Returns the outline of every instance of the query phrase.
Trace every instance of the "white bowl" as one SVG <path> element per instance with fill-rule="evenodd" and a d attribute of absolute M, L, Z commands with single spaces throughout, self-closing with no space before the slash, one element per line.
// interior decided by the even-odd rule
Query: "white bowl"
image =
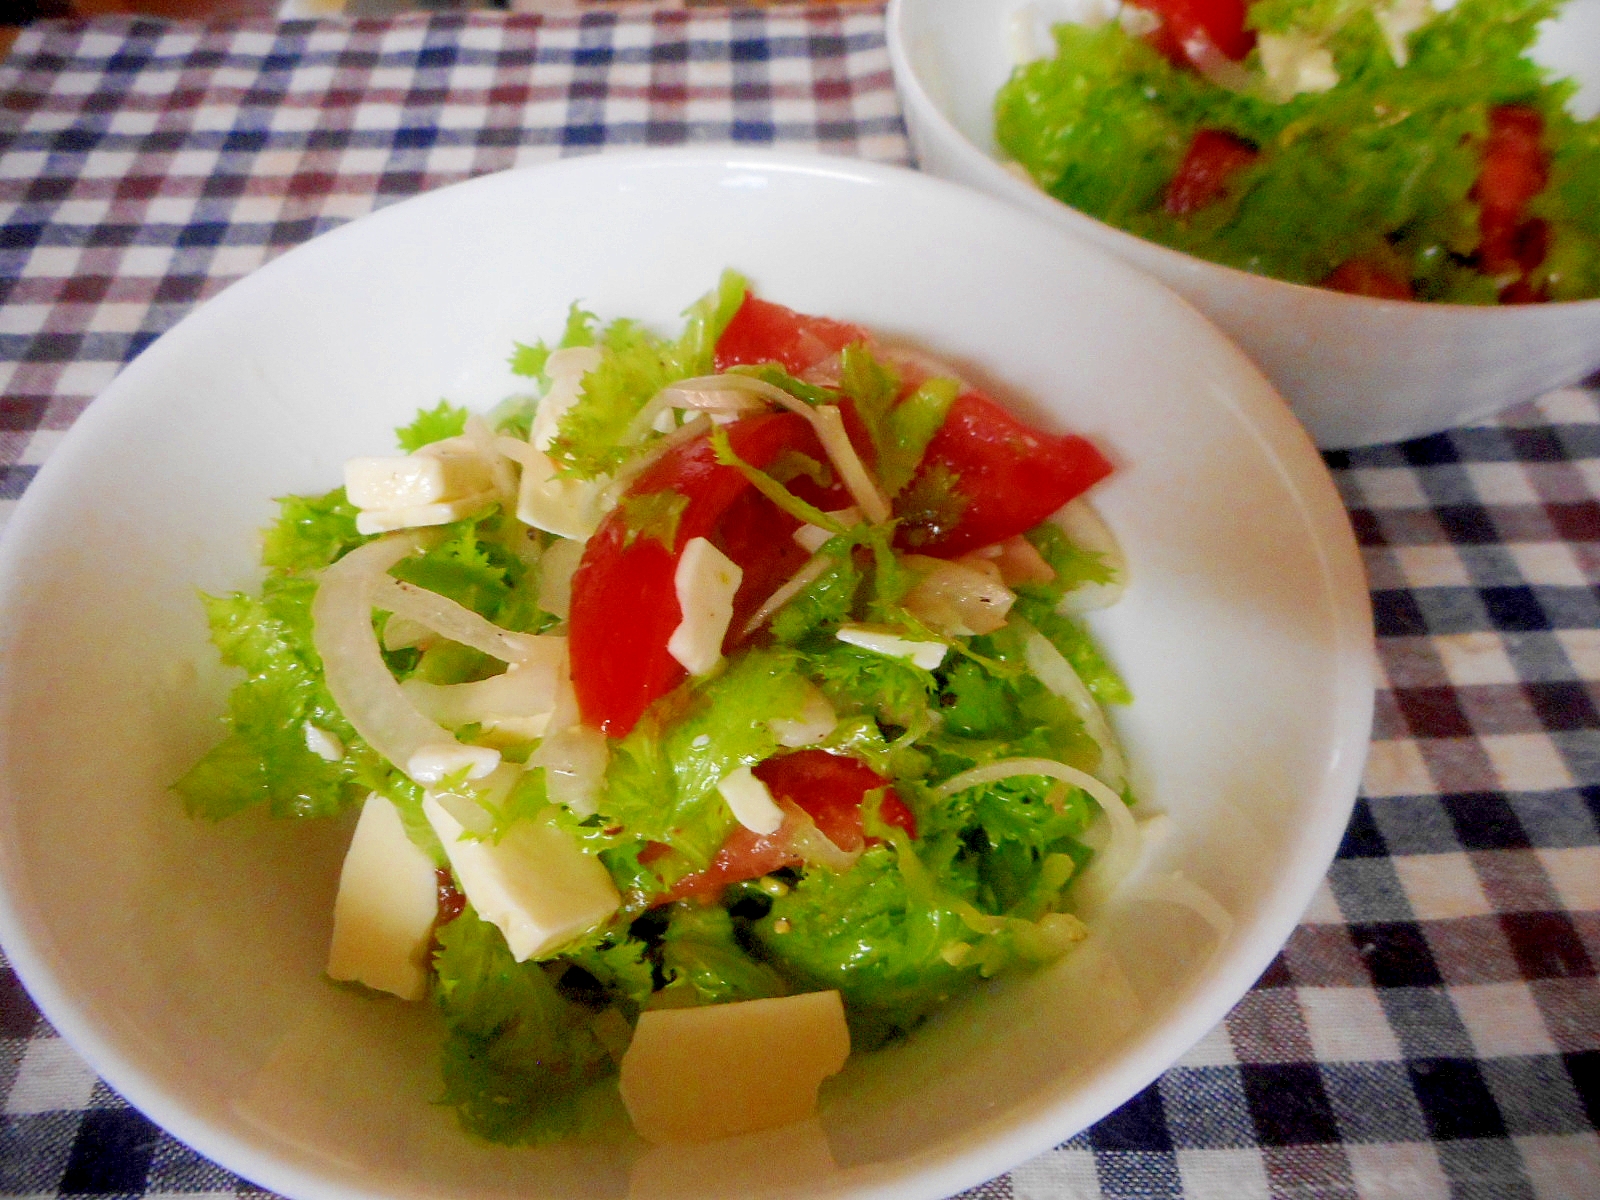
<path fill-rule="evenodd" d="M 300 1198 L 734 1195 L 937 1197 L 989 1178 L 1091 1123 L 1134 1094 L 1226 1014 L 1280 947 L 1324 872 L 1347 820 L 1369 736 L 1373 683 L 1369 602 L 1346 514 L 1317 454 L 1280 399 L 1231 344 L 1166 289 L 1016 208 L 913 172 L 824 158 L 699 150 L 595 157 L 479 179 L 398 204 L 292 251 L 197 310 L 135 361 L 91 407 L 38 474 L 0 542 L 0 933 L 8 955 L 49 1019 L 129 1101 L 204 1154 L 262 1185 Z M 364 998 L 327 984 L 321 973 L 346 825 L 187 821 L 166 786 L 214 739 L 227 681 L 206 641 L 197 595 L 251 584 L 256 530 L 274 513 L 268 497 L 329 487 L 347 455 L 384 450 L 394 427 L 443 396 L 480 407 L 517 388 L 505 365 L 511 342 L 558 335 L 570 301 L 670 328 L 726 264 L 741 268 L 768 298 L 918 339 L 978 368 L 1042 419 L 1093 436 L 1121 465 L 1097 499 L 1131 556 L 1132 587 L 1095 625 L 1139 699 L 1119 717 L 1147 809 L 1170 814 L 1147 871 L 1095 920 L 1091 940 L 1055 968 L 988 988 L 894 1049 L 854 1061 L 827 1089 L 812 1127 L 685 1152 L 649 1151 L 629 1132 L 542 1150 L 490 1149 L 469 1141 L 437 1105 L 434 1020 L 427 1008 Z"/>
<path fill-rule="evenodd" d="M 1018 203 L 1153 274 L 1197 306 L 1244 349 L 1286 397 L 1321 448 L 1339 448 L 1400 440 L 1460 425 L 1580 379 L 1600 365 L 1600 300 L 1494 308 L 1378 300 L 1273 280 L 1211 263 L 1127 234 L 1055 200 L 1003 166 L 993 133 L 993 98 L 1014 67 L 1012 22 L 1022 9 L 1048 16 L 1068 8 L 1059 0 L 891 0 L 888 12 L 889 48 L 912 142 L 922 169 Z M 1578 101 L 1588 112 L 1600 104 L 1600 0 L 1570 0 L 1566 11 L 1544 33 L 1536 50 L 1541 61 L 1586 86 Z"/>

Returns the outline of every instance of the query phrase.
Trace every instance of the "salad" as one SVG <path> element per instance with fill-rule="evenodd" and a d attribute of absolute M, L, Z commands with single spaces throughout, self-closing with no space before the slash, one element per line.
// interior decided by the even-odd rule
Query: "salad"
<path fill-rule="evenodd" d="M 1123 571 L 1114 540 L 1082 498 L 1113 466 L 1087 439 L 1035 430 L 927 354 L 758 298 L 730 271 L 670 340 L 624 318 L 605 323 L 575 305 L 557 345 L 517 346 L 511 364 L 533 391 L 480 416 L 443 402 L 398 432 L 400 455 L 350 459 L 343 488 L 286 499 L 264 536 L 261 590 L 204 599 L 215 644 L 244 677 L 230 696 L 225 738 L 174 785 L 190 814 L 219 820 L 254 806 L 288 818 L 359 812 L 336 898 L 328 971 L 335 980 L 435 1005 L 442 1021 L 442 1097 L 469 1131 L 499 1143 L 546 1142 L 606 1121 L 620 1100 L 648 1139 L 704 1138 L 802 1119 L 845 1054 L 882 1047 L 976 981 L 1059 957 L 1085 933 L 1072 908 L 1110 885 L 1137 852 L 1126 766 L 1101 706 L 1129 699 L 1078 616 L 1117 597 Z"/>
<path fill-rule="evenodd" d="M 1576 86 L 1551 80 L 1525 53 L 1558 0 L 1146 0 L 1094 0 L 1085 8 L 1095 19 L 1055 26 L 1053 55 L 1020 65 L 996 97 L 996 142 L 1040 187 L 1063 202 L 1129 232 L 1211 261 L 1289 281 L 1385 298 L 1484 304 L 1583 299 L 1600 296 L 1600 119 L 1579 120 L 1566 109 Z"/>

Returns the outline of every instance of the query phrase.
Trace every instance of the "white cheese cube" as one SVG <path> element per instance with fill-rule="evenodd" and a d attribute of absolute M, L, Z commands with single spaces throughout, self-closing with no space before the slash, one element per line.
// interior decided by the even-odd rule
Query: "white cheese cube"
<path fill-rule="evenodd" d="M 948 648 L 945 643 L 907 639 L 890 631 L 864 625 L 847 624 L 839 627 L 836 632 L 837 639 L 851 645 L 890 657 L 906 659 L 922 669 L 932 670 L 939 666 Z"/>
<path fill-rule="evenodd" d="M 1261 34 L 1258 39 L 1258 50 L 1261 64 L 1271 96 L 1284 103 L 1298 94 L 1326 92 L 1336 86 L 1340 80 L 1330 52 L 1314 39 L 1302 34 L 1292 33 L 1283 35 Z"/>
<path fill-rule="evenodd" d="M 470 516 L 498 499 L 498 492 L 488 490 L 451 500 L 396 508 L 364 508 L 357 515 L 356 524 L 358 532 L 369 536 L 398 530 L 447 524 Z"/>
<path fill-rule="evenodd" d="M 491 490 L 493 483 L 489 467 L 479 455 L 454 453 L 418 454 L 399 457 L 359 457 L 348 460 L 344 468 L 345 487 L 350 502 L 362 509 L 397 510 L 431 505 Z"/>
<path fill-rule="evenodd" d="M 809 552 L 814 554 L 829 540 L 835 535 L 823 527 L 806 523 L 796 529 L 792 535 L 793 540 Z M 861 513 L 854 505 L 846 508 L 824 513 L 846 529 L 853 527 L 861 522 Z"/>
<path fill-rule="evenodd" d="M 759 835 L 773 834 L 781 826 L 784 814 L 775 802 L 765 783 L 754 775 L 746 765 L 731 772 L 718 783 L 717 788 L 736 820 L 747 829 Z"/>
<path fill-rule="evenodd" d="M 621 900 L 608 871 L 598 859 L 583 852 L 569 835 L 552 825 L 535 821 L 514 822 L 499 841 L 474 839 L 436 799 L 424 799 L 424 812 L 442 843 L 460 888 L 480 916 L 500 928 L 516 961 L 523 961 L 548 953 L 607 919 L 619 906 Z"/>
<path fill-rule="evenodd" d="M 428 952 L 437 911 L 438 884 L 433 860 L 412 843 L 392 802 L 375 792 L 365 802 L 342 868 L 334 912 L 334 924 L 326 973 L 335 980 L 352 981 L 411 1000 L 421 999 L 427 990 Z"/>
<path fill-rule="evenodd" d="M 673 579 L 682 617 L 668 642 L 667 651 L 693 676 L 709 673 L 721 660 L 723 643 L 732 615 L 733 600 L 742 580 L 742 570 L 702 536 L 690 540 L 683 549 Z"/>
<path fill-rule="evenodd" d="M 841 1069 L 849 1054 L 849 1036 L 839 992 L 829 991 L 692 1008 L 650 1010 L 642 1014 L 621 1066 L 619 1089 L 637 1132 L 651 1143 L 699 1142 L 793 1124 L 813 1115 L 820 1082 Z"/>
<path fill-rule="evenodd" d="M 581 541 L 593 534 L 601 521 L 605 489 L 611 481 L 605 476 L 590 480 L 560 477 L 550 456 L 531 445 L 524 456 L 517 501 L 517 517 L 524 523 L 560 536 Z"/>
<path fill-rule="evenodd" d="M 342 741 L 332 733 L 307 721 L 303 727 L 303 734 L 306 746 L 309 751 L 325 761 L 336 762 L 343 758 L 345 751 Z"/>

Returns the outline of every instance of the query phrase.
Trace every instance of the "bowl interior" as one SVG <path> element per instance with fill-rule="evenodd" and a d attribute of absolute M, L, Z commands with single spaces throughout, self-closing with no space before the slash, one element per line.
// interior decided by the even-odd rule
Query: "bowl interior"
<path fill-rule="evenodd" d="M 96 401 L 40 473 L 0 542 L 0 921 L 6 951 L 49 1017 L 115 1087 L 182 1139 L 255 1182 L 294 1196 L 948 1195 L 1049 1147 L 1130 1097 L 1216 1022 L 1268 962 L 1319 881 L 1346 821 L 1366 747 L 1372 700 L 1368 598 L 1343 508 L 1311 444 L 1267 383 L 1209 325 L 1164 289 L 1016 209 L 913 173 L 826 159 L 681 151 L 579 160 L 481 179 L 397 205 L 293 251 L 194 313 L 141 357 Z M 272 514 L 271 496 L 331 487 L 347 455 L 388 452 L 391 428 L 442 397 L 481 408 L 518 389 L 505 361 L 513 341 L 557 336 L 574 298 L 605 316 L 634 315 L 668 330 L 725 265 L 743 270 L 766 297 L 913 338 L 968 364 L 1039 419 L 1093 436 L 1120 465 L 1097 499 L 1130 556 L 1132 587 L 1094 626 L 1138 698 L 1119 718 L 1146 811 L 1167 814 L 1143 870 L 1094 921 L 1091 941 L 1051 970 L 987 988 L 893 1050 L 856 1060 L 826 1088 L 818 1121 L 798 1130 L 687 1151 L 649 1150 L 623 1129 L 560 1147 L 509 1151 L 470 1144 L 437 1105 L 430 1011 L 350 994 L 320 975 L 347 824 L 187 821 L 167 786 L 214 738 L 228 680 L 207 644 L 197 595 L 251 584 L 256 531 Z"/>

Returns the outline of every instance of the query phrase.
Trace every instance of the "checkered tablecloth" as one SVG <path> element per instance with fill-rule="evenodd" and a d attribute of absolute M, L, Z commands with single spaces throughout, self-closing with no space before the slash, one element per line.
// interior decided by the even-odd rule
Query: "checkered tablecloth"
<path fill-rule="evenodd" d="M 1498 421 L 1426 440 L 1329 457 L 1367 555 L 1385 678 L 1362 800 L 1328 881 L 1281 955 L 1223 1025 L 1152 1086 L 1109 1119 L 970 1196 L 1216 1200 L 1592 1200 L 1600 1195 L 1600 584 L 1600 387 L 1553 394 Z M 130 20 L 32 26 L 0 70 L 0 519 L 89 400 L 129 359 L 197 303 L 280 251 L 383 204 L 478 173 L 606 147 L 692 143 L 776 144 L 902 163 L 909 157 L 875 7 L 741 11 L 613 6 L 546 17 L 443 13 L 379 21 L 189 26 Z M 0 1195 L 48 1197 L 234 1194 L 254 1190 L 165 1135 L 93 1076 L 39 1016 L 0 958 Z"/>

